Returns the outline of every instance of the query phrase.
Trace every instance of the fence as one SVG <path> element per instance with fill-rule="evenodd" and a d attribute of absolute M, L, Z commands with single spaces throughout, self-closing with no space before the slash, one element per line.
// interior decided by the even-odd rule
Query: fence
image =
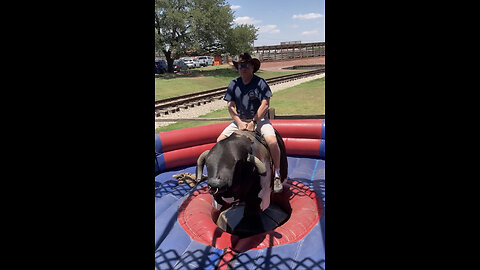
<path fill-rule="evenodd" d="M 318 42 L 316 43 L 307 43 L 287 44 L 267 46 L 262 46 L 254 47 L 255 54 L 257 58 L 261 61 L 268 61 L 283 60 L 299 58 L 312 57 L 325 56 L 325 42 Z"/>

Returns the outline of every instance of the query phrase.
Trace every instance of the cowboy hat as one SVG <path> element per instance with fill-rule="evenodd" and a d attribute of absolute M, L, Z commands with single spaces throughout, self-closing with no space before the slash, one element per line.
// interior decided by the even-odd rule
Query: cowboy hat
<path fill-rule="evenodd" d="M 254 65 L 254 69 L 253 71 L 254 73 L 259 70 L 260 66 L 260 62 L 257 58 L 253 58 L 247 53 L 243 53 L 238 56 L 239 61 L 233 61 L 233 63 L 236 69 L 238 70 L 238 64 L 241 63 L 251 63 Z"/>

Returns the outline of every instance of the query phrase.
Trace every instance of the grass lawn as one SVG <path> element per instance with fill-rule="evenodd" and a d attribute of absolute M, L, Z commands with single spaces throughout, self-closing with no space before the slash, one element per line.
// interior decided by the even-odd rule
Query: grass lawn
<path fill-rule="evenodd" d="M 221 87 L 227 87 L 231 80 L 239 77 L 238 72 L 232 67 L 228 65 L 221 65 L 198 68 L 189 70 L 182 74 L 161 74 L 156 76 L 155 81 L 155 100 L 163 99 L 206 90 Z M 302 72 L 305 71 L 294 71 L 276 72 L 259 70 L 256 74 L 264 79 Z"/>
<path fill-rule="evenodd" d="M 304 114 L 325 114 L 325 77 L 319 79 L 313 80 L 290 88 L 284 89 L 274 93 L 271 99 L 270 107 L 275 108 L 275 114 L 281 115 Z M 206 125 L 222 122 L 216 121 L 181 121 L 177 123 L 155 129 L 156 133 L 165 131 L 197 126 Z M 225 108 L 200 116 L 200 118 L 209 118 L 230 117 L 227 108 Z"/>
<path fill-rule="evenodd" d="M 270 107 L 275 108 L 275 114 L 282 115 L 305 114 L 325 114 L 325 77 L 303 83 L 296 86 L 279 91 L 274 93 L 270 101 Z"/>

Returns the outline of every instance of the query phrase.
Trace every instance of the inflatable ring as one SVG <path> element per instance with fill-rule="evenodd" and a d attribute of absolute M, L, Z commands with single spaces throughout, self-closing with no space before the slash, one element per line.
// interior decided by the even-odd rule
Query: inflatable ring
<path fill-rule="evenodd" d="M 196 191 L 183 201 L 179 209 L 178 222 L 188 235 L 194 240 L 204 244 L 220 249 L 229 248 L 238 252 L 242 252 L 253 249 L 261 249 L 296 242 L 300 240 L 318 223 L 323 211 L 323 205 L 320 197 L 317 197 L 316 193 L 308 187 L 299 182 L 289 180 L 284 186 L 283 192 L 272 195 L 271 201 L 276 203 L 284 209 L 291 209 L 290 218 L 283 224 L 273 230 L 241 239 L 237 236 L 226 232 L 219 228 L 214 222 L 212 218 L 217 210 L 212 207 L 213 199 L 206 186 Z"/>

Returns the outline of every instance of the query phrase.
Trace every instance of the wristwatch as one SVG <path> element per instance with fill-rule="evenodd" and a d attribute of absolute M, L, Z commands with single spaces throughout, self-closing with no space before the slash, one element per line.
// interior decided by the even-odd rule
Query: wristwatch
<path fill-rule="evenodd" d="M 254 120 L 251 121 L 256 125 L 258 123 Z"/>

